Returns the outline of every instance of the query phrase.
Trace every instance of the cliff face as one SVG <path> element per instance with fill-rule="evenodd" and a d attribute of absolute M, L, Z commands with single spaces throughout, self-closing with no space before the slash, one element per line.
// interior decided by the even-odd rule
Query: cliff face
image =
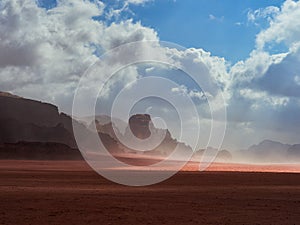
<path fill-rule="evenodd" d="M 19 120 L 15 119 L 0 119 L 1 126 L 0 133 L 0 143 L 16 143 L 21 141 L 34 142 L 49 142 L 60 143 L 65 144 L 72 148 L 76 147 L 75 141 L 72 135 L 68 130 L 64 128 L 63 124 L 60 123 L 53 127 L 39 126 L 33 123 L 25 123 Z"/>
<path fill-rule="evenodd" d="M 72 128 L 72 119 L 64 114 L 59 114 L 57 107 L 53 105 L 23 98 L 11 97 L 11 95 L 0 95 L 0 142 L 5 143 L 15 143 L 20 141 L 35 142 L 52 142 L 65 144 L 73 148 L 77 146 L 73 137 Z"/>
<path fill-rule="evenodd" d="M 137 114 L 130 117 L 129 121 L 129 125 L 128 127 L 137 138 L 141 139 L 145 139 L 149 137 L 150 137 L 151 133 L 150 130 L 150 126 L 154 127 L 153 126 L 153 123 L 152 123 L 150 115 L 146 114 Z"/>
<path fill-rule="evenodd" d="M 39 126 L 43 126 L 54 127 L 59 123 L 60 117 L 57 107 L 53 105 L 49 104 L 22 98 L 15 98 L 8 96 L 9 97 L 4 96 L 0 96 L 0 106 L 1 104 L 0 113 L 0 118 L 7 119 L 19 120 L 21 122 L 25 124 L 34 123 Z"/>
<path fill-rule="evenodd" d="M 295 144 L 293 145 L 289 148 L 287 152 L 287 156 L 290 161 L 295 161 L 299 162 L 300 160 L 300 144 Z"/>
<path fill-rule="evenodd" d="M 175 148 L 178 147 L 183 154 L 191 153 L 192 149 L 188 146 L 187 146 L 183 143 L 177 141 L 176 139 L 172 138 L 171 134 L 168 129 L 164 130 L 155 127 L 153 123 L 150 115 L 146 114 L 137 114 L 130 117 L 128 125 L 125 132 L 125 138 L 127 135 L 127 131 L 131 130 L 133 135 L 138 138 L 141 139 L 146 139 L 150 137 L 151 133 L 152 132 L 157 134 L 161 133 L 166 135 L 165 136 L 164 138 L 161 142 L 156 148 L 149 151 L 144 152 L 143 154 L 149 155 L 162 156 L 167 156 L 174 152 Z M 123 146 L 124 150 L 127 151 L 134 153 L 140 153 L 140 152 L 130 149 L 129 149 L 125 146 Z"/>
<path fill-rule="evenodd" d="M 292 146 L 288 144 L 283 144 L 277 141 L 267 140 L 265 140 L 259 143 L 260 144 L 250 146 L 248 149 L 250 151 L 260 153 L 262 152 L 266 154 L 270 153 L 273 154 L 278 153 L 285 154 L 285 152 Z"/>
<path fill-rule="evenodd" d="M 74 149 L 72 149 L 68 146 L 63 144 L 45 142 L 47 143 L 35 142 L 20 142 L 16 143 L 10 143 L 0 144 L 0 159 L 9 159 L 28 160 L 26 159 L 35 160 L 83 160 L 80 152 Z"/>
<path fill-rule="evenodd" d="M 60 146 L 66 146 L 70 148 L 77 148 L 73 132 L 73 125 L 77 126 L 83 137 L 89 137 L 91 131 L 84 125 L 74 120 L 69 116 L 63 113 L 59 113 L 58 108 L 50 104 L 22 98 L 9 94 L 4 94 L 3 91 L 0 95 L 0 144 L 13 144 L 5 146 L 19 154 L 18 148 L 28 151 L 29 147 L 35 146 L 46 147 L 41 143 L 50 143 L 47 147 L 49 153 L 51 148 L 58 144 L 52 154 L 64 148 Z M 133 153 L 137 152 L 122 145 L 115 134 L 111 120 L 105 124 L 101 124 L 96 119 L 95 123 L 99 136 L 106 147 L 112 154 Z M 161 132 L 161 129 L 155 128 L 150 116 L 146 114 L 138 114 L 133 116 L 129 119 L 125 133 L 130 129 L 135 136 L 140 139 L 145 139 L 151 136 L 151 132 Z M 166 156 L 172 153 L 177 146 L 184 152 L 191 151 L 191 148 L 173 138 L 168 130 L 165 130 L 166 136 L 158 147 L 152 150 L 145 152 L 145 154 L 151 155 Z M 29 143 L 36 143 L 34 144 L 27 144 Z"/>
<path fill-rule="evenodd" d="M 78 150 L 71 150 L 77 147 L 73 132 L 73 125 L 76 126 L 83 137 L 89 137 L 90 131 L 82 124 L 72 119 L 69 115 L 59 112 L 57 107 L 53 105 L 32 100 L 22 98 L 8 93 L 0 92 L 0 144 L 2 147 L 0 156 L 6 157 L 10 156 L 14 159 L 13 155 L 8 151 L 15 152 L 16 158 L 28 156 L 35 156 L 34 151 L 39 151 L 49 155 L 44 158 L 58 158 L 63 155 L 57 153 L 61 150 L 62 152 L 75 154 L 74 158 L 77 158 Z M 99 132 L 99 136 L 108 150 L 114 153 L 120 153 L 121 151 L 117 142 L 110 135 L 103 132 Z M 37 156 L 41 154 L 37 152 Z M 40 146 L 42 149 L 38 150 Z M 69 148 L 70 151 L 65 150 Z M 71 154 L 69 158 L 72 158 Z"/>

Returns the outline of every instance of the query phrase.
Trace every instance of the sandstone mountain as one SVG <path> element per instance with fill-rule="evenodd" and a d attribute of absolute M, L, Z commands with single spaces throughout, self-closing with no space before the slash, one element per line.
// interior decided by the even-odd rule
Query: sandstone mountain
<path fill-rule="evenodd" d="M 76 144 L 72 134 L 72 122 L 71 118 L 64 114 L 58 112 L 58 108 L 53 105 L 45 103 L 17 97 L 9 95 L 2 95 L 0 97 L 0 122 L 1 126 L 0 133 L 0 143 L 15 143 L 20 141 L 37 142 L 54 142 L 68 145 L 70 147 L 75 148 Z"/>
<path fill-rule="evenodd" d="M 172 154 L 176 147 L 179 149 L 179 156 L 180 158 L 180 153 L 185 154 L 192 154 L 192 149 L 188 146 L 183 143 L 178 141 L 172 137 L 170 132 L 168 129 L 164 130 L 155 127 L 153 123 L 150 115 L 146 114 L 137 114 L 133 115 L 129 118 L 129 122 L 126 125 L 125 133 L 123 134 L 119 131 L 117 127 L 111 122 L 101 125 L 96 119 L 96 126 L 98 131 L 108 134 L 116 140 L 121 136 L 126 140 L 130 142 L 131 136 L 129 135 L 130 131 L 131 131 L 135 138 L 139 139 L 144 140 L 148 138 L 152 135 L 158 134 L 156 135 L 165 134 L 164 138 L 160 141 L 156 147 L 148 151 L 142 152 L 131 148 L 123 144 L 119 140 L 119 145 L 123 150 L 124 152 L 134 154 L 139 154 L 151 156 L 158 156 L 165 157 Z"/>
<path fill-rule="evenodd" d="M 0 158 L 22 158 L 38 159 L 42 158 L 47 159 L 76 159 L 80 158 L 73 132 L 73 124 L 82 135 L 88 138 L 95 126 L 97 132 L 107 150 L 112 154 L 120 156 L 125 155 L 140 154 L 146 156 L 166 157 L 172 154 L 177 147 L 180 150 L 175 155 L 179 158 L 184 155 L 192 155 L 192 149 L 188 146 L 172 137 L 171 132 L 167 129 L 163 130 L 155 127 L 149 114 L 142 114 L 132 115 L 127 123 L 118 119 L 112 120 L 109 116 L 103 115 L 74 120 L 68 115 L 59 112 L 58 107 L 54 105 L 24 98 L 0 91 Z M 123 136 L 126 140 L 130 140 L 129 133 L 132 133 L 137 138 L 143 140 L 149 138 L 151 134 L 159 135 L 164 134 L 163 138 L 156 147 L 150 150 L 142 152 L 124 145 L 118 138 Z M 121 133 L 114 124 L 116 121 L 124 127 L 125 133 Z M 232 157 L 229 152 L 223 152 L 222 158 L 227 159 Z"/>
<path fill-rule="evenodd" d="M 280 142 L 271 140 L 264 140 L 258 144 L 250 146 L 248 149 L 235 152 L 234 155 L 235 160 L 240 161 L 246 162 L 269 163 L 280 163 L 296 161 L 300 162 L 300 145 L 296 145 L 284 144 Z"/>
<path fill-rule="evenodd" d="M 67 148 L 69 148 L 69 153 L 73 154 L 77 157 L 79 153 L 73 132 L 73 125 L 77 127 L 84 136 L 88 136 L 90 131 L 82 124 L 73 119 L 68 115 L 59 112 L 57 106 L 50 104 L 23 98 L 3 92 L 0 92 L 0 150 L 4 155 L 14 157 L 12 148 L 16 154 L 23 155 L 23 157 L 27 154 L 30 159 L 33 154 L 31 149 L 31 151 L 28 149 L 33 146 L 43 147 L 42 152 L 46 153 L 44 157 L 47 158 L 55 158 L 55 156 L 49 156 L 61 152 L 61 157 Z M 115 140 L 108 135 L 103 133 L 98 134 L 108 148 L 116 151 L 118 150 L 118 146 Z M 25 153 L 21 154 L 21 151 L 26 151 L 26 154 Z M 34 147 L 35 150 L 38 151 L 38 147 Z M 48 143 L 48 145 L 44 145 L 41 143 Z M 11 151 L 7 154 L 3 152 Z M 57 149 L 62 149 L 61 151 L 57 151 Z M 74 158 L 72 155 L 70 158 Z"/>
<path fill-rule="evenodd" d="M 300 160 L 300 144 L 295 144 L 291 146 L 287 151 L 287 156 L 288 160 L 293 161 L 295 161 L 299 162 Z"/>
<path fill-rule="evenodd" d="M 20 152 L 26 151 L 28 156 L 33 156 L 35 151 L 42 147 L 41 152 L 49 155 L 45 158 L 55 158 L 55 156 L 48 156 L 52 154 L 58 154 L 60 148 L 62 152 L 66 152 L 67 147 L 77 156 L 78 151 L 73 132 L 73 122 L 84 136 L 88 136 L 91 131 L 88 126 L 84 123 L 79 122 L 73 119 L 68 115 L 59 112 L 58 107 L 51 104 L 45 103 L 24 98 L 0 91 L 0 148 L 3 157 L 7 157 L 13 153 L 17 154 L 23 159 L 26 154 Z M 136 154 L 137 152 L 120 143 L 114 129 L 112 120 L 107 116 L 98 116 L 95 121 L 95 125 L 97 129 L 100 138 L 109 151 L 116 154 L 129 153 Z M 137 138 L 144 139 L 150 136 L 150 130 L 160 132 L 161 130 L 154 127 L 150 115 L 144 114 L 138 114 L 131 117 L 126 129 L 130 129 Z M 168 130 L 164 130 L 166 135 L 159 146 L 152 150 L 145 153 L 148 155 L 167 156 L 173 152 L 176 146 L 180 147 L 181 151 L 192 151 L 191 148 L 173 138 Z"/>

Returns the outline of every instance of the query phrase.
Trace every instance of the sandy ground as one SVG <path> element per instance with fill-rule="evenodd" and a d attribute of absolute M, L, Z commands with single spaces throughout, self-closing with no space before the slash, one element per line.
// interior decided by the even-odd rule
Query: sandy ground
<path fill-rule="evenodd" d="M 94 172 L 83 162 L 27 161 L 0 161 L 0 225 L 15 225 L 72 224 L 76 225 L 95 224 L 105 225 L 114 224 L 128 225 L 141 224 L 168 224 L 172 225 L 179 224 L 211 224 L 215 225 L 222 224 L 273 224 L 287 225 L 292 224 L 300 224 L 300 173 L 285 173 L 231 172 L 238 169 L 232 165 L 230 171 L 221 172 L 221 165 L 217 164 L 215 168 L 220 171 L 196 172 L 181 172 L 163 183 L 146 187 L 129 187 L 115 184 L 106 180 Z"/>

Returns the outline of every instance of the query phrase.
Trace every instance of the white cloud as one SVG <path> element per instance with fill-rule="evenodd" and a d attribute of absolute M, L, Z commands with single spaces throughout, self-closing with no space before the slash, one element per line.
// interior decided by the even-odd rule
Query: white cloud
<path fill-rule="evenodd" d="M 106 14 L 106 18 L 110 20 L 113 19 L 119 20 L 122 14 L 123 13 L 128 13 L 133 14 L 135 13 L 131 11 L 130 6 L 133 5 L 137 5 L 144 6 L 145 4 L 150 2 L 154 0 L 123 0 L 118 2 L 121 4 L 118 8 L 113 8 L 115 7 L 110 8 Z"/>
<path fill-rule="evenodd" d="M 295 75 L 294 80 L 296 83 L 296 84 L 300 86 L 300 76 L 296 76 Z"/>
<path fill-rule="evenodd" d="M 104 21 L 96 21 L 91 18 L 102 15 L 104 7 L 103 3 L 99 1 L 92 1 L 94 2 L 74 0 L 58 1 L 58 6 L 48 10 L 38 7 L 35 1 L 29 0 L 3 0 L 0 4 L 0 32 L 1 36 L 0 49 L 0 89 L 17 93 L 26 97 L 37 99 L 41 99 L 57 104 L 62 93 L 52 86 L 64 87 L 71 86 L 74 88 L 66 90 L 73 92 L 79 78 L 92 63 L 98 60 L 97 54 L 101 54 L 105 51 L 118 46 L 124 43 L 143 40 L 157 40 L 157 36 L 156 32 L 149 28 L 144 27 L 139 23 L 134 23 L 130 20 L 112 24 L 108 27 Z M 62 105 L 61 110 L 71 110 Z M 72 102 L 72 94 L 68 93 L 70 97 L 69 101 Z"/>
<path fill-rule="evenodd" d="M 201 100 L 205 100 L 206 98 L 205 94 L 201 91 L 195 90 L 188 90 L 188 88 L 184 85 L 180 85 L 179 87 L 175 87 L 171 89 L 172 92 L 177 94 L 182 95 L 189 96 L 191 98 L 195 98 Z"/>
<path fill-rule="evenodd" d="M 211 20 L 215 20 L 216 18 L 214 15 L 210 14 L 209 15 L 209 19 Z"/>
<path fill-rule="evenodd" d="M 256 109 L 262 106 L 266 106 L 265 104 L 269 105 L 272 107 L 285 106 L 288 104 L 289 100 L 289 98 L 287 97 L 281 97 L 271 96 L 265 91 L 257 91 L 250 89 L 242 89 L 239 91 L 241 96 L 248 99 L 253 100 L 253 103 L 251 107 L 254 109 Z"/>
<path fill-rule="evenodd" d="M 220 17 L 216 17 L 215 15 L 211 14 L 209 14 L 209 20 L 211 20 L 219 22 L 223 22 L 224 18 L 224 16 Z"/>
<path fill-rule="evenodd" d="M 279 8 L 269 7 L 265 9 L 261 9 L 254 11 L 257 16 L 265 17 L 271 13 L 273 17 L 269 19 L 269 26 L 258 34 L 256 39 L 257 49 L 253 50 L 249 58 L 245 61 L 239 62 L 231 68 L 231 74 L 234 79 L 231 89 L 238 88 L 252 88 L 256 91 L 266 92 L 269 96 L 290 97 L 300 96 L 295 78 L 295 73 L 298 74 L 300 72 L 297 65 L 300 63 L 299 37 L 300 23 L 297 22 L 300 15 L 300 2 L 296 2 L 288 0 Z M 279 54 L 272 54 L 266 51 L 264 48 L 269 42 L 285 42 L 290 48 L 288 52 Z"/>
<path fill-rule="evenodd" d="M 294 44 L 299 42 L 300 31 L 299 26 L 300 28 L 300 2 L 298 1 L 286 0 L 279 10 L 281 11 L 276 11 L 274 18 L 270 18 L 270 27 L 263 31 L 259 33 L 256 40 L 257 46 L 259 49 L 263 49 L 266 44 L 273 41 L 277 43 L 283 42 L 290 47 Z"/>
<path fill-rule="evenodd" d="M 189 48 L 183 51 L 174 51 L 172 57 L 174 61 L 179 63 L 185 68 L 189 70 L 189 72 L 196 74 L 202 79 L 200 83 L 204 86 L 200 88 L 214 96 L 218 91 L 226 89 L 231 79 L 227 71 L 228 66 L 226 60 L 223 58 L 215 56 L 212 56 L 210 52 L 207 52 L 202 49 Z"/>
<path fill-rule="evenodd" d="M 145 27 L 142 26 L 140 22 L 135 23 L 134 24 L 132 20 L 125 20 L 127 21 L 122 21 L 119 23 L 112 23 L 110 26 L 106 27 L 102 36 L 101 46 L 102 46 L 106 49 L 111 49 L 126 43 L 140 41 L 156 41 L 158 40 L 157 33 L 152 29 Z"/>
<path fill-rule="evenodd" d="M 258 20 L 263 18 L 264 19 L 268 19 L 269 21 L 275 16 L 279 13 L 280 9 L 277 7 L 273 6 L 269 6 L 265 8 L 262 8 L 254 10 L 249 10 L 247 15 L 248 19 L 249 22 L 253 22 L 254 23 Z"/>
<path fill-rule="evenodd" d="M 299 61 L 300 52 L 299 48 L 300 36 L 300 24 L 298 19 L 300 15 L 300 2 L 296 2 L 288 0 L 279 8 L 271 6 L 264 9 L 253 10 L 248 13 L 248 19 L 250 20 L 263 17 L 268 19 L 269 26 L 258 34 L 256 38 L 257 48 L 252 51 L 249 58 L 247 60 L 239 62 L 232 67 L 230 71 L 233 78 L 233 80 L 231 88 L 235 88 L 248 86 L 248 88 L 260 89 L 261 91 L 265 91 L 271 95 L 279 95 L 289 97 L 288 90 L 294 90 L 295 78 L 294 79 L 295 73 L 298 73 L 297 65 Z M 277 54 L 272 54 L 266 51 L 264 48 L 269 43 L 274 41 L 278 43 L 283 42 L 287 44 L 290 48 L 288 52 Z"/>

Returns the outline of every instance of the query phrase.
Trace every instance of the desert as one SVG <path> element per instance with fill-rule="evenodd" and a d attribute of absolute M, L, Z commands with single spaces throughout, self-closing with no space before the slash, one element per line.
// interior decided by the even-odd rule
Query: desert
<path fill-rule="evenodd" d="M 275 225 L 290 224 L 299 224 L 300 218 L 300 174 L 287 172 L 236 172 L 213 171 L 221 169 L 210 167 L 211 171 L 201 172 L 182 171 L 162 183 L 144 187 L 132 187 L 115 184 L 98 175 L 83 161 L 9 161 L 1 161 L 0 168 L 0 177 L 1 181 L 0 192 L 0 224 L 6 225 L 19 224 L 41 225 L 46 224 L 72 224 L 76 225 L 87 224 L 171 224 L 243 224 L 247 225 L 258 224 L 271 224 Z"/>

